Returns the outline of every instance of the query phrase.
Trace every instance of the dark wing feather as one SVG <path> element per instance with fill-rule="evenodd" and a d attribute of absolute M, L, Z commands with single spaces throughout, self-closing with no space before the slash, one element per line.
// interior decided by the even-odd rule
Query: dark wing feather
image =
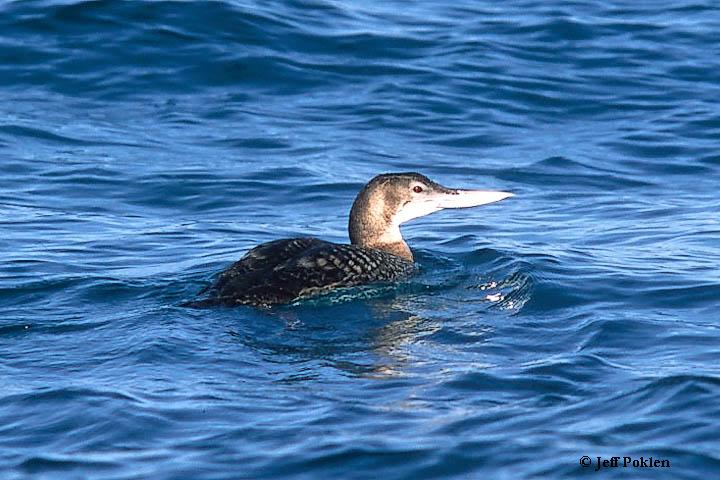
<path fill-rule="evenodd" d="M 398 280 L 408 276 L 414 271 L 414 264 L 397 256 L 378 250 L 348 245 L 342 245 L 311 238 L 297 238 L 270 242 L 256 247 L 220 275 L 211 289 L 216 303 L 229 304 L 253 304 L 257 305 L 286 303 L 295 299 L 322 293 L 334 288 L 347 287 L 373 282 Z"/>
<path fill-rule="evenodd" d="M 302 237 L 300 238 L 282 239 L 261 244 L 248 251 L 242 258 L 233 264 L 220 275 L 217 280 L 215 287 L 235 277 L 246 276 L 256 272 L 266 271 L 274 268 L 304 251 L 310 248 L 330 243 L 313 237 Z"/>

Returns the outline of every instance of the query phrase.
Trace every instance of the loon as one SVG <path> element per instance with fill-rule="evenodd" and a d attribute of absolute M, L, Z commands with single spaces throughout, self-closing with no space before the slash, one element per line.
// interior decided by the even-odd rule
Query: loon
<path fill-rule="evenodd" d="M 311 237 L 305 237 L 275 240 L 256 246 L 218 276 L 215 282 L 203 292 L 209 294 L 205 300 L 191 302 L 190 306 L 237 305 L 265 306 L 289 303 L 296 300 L 328 292 L 334 288 L 350 287 L 375 282 L 389 282 L 405 279 L 416 270 L 412 252 L 403 238 L 399 226 L 408 221 L 447 208 L 465 208 L 497 202 L 514 195 L 507 192 L 446 188 L 418 172 L 380 174 L 371 179 L 358 194 L 351 208 L 348 229 L 351 244 L 338 244 Z"/>

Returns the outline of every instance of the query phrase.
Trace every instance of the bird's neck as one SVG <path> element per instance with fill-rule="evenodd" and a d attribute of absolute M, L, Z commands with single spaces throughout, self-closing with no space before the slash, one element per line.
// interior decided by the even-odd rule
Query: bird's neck
<path fill-rule="evenodd" d="M 411 251 L 401 234 L 399 226 L 389 218 L 384 215 L 378 215 L 371 211 L 353 208 L 350 218 L 349 227 L 349 235 L 352 244 L 366 248 L 371 248 L 384 251 L 400 257 L 412 262 L 414 259 Z"/>
<path fill-rule="evenodd" d="M 398 225 L 392 223 L 381 228 L 370 228 L 366 225 L 359 229 L 361 235 L 351 235 L 351 244 L 384 251 L 400 257 L 412 262 L 413 258 L 412 252 L 403 238 Z"/>
<path fill-rule="evenodd" d="M 412 262 L 413 258 L 412 252 L 404 240 L 400 231 L 397 213 L 398 200 L 389 196 L 381 189 L 376 188 L 368 184 L 361 191 L 356 198 L 351 209 L 348 227 L 350 240 L 353 245 L 381 250 L 400 257 Z"/>
<path fill-rule="evenodd" d="M 415 261 L 414 260 L 413 255 L 409 247 L 405 241 L 402 240 L 398 242 L 388 243 L 380 243 L 376 244 L 366 245 L 366 247 L 372 248 L 384 251 L 397 256 L 405 259 L 411 262 Z"/>

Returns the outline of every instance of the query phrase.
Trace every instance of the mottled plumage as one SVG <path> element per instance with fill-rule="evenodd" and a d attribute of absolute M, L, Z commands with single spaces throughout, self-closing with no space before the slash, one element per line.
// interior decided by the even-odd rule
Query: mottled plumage
<path fill-rule="evenodd" d="M 210 290 L 211 297 L 205 302 L 229 305 L 249 304 L 254 305 L 264 305 L 290 302 L 296 299 L 323 293 L 335 288 L 354 286 L 374 282 L 399 280 L 412 274 L 415 268 L 413 263 L 397 256 L 378 250 L 349 245 L 337 244 L 308 237 L 278 240 L 266 243 L 254 248 L 220 275 Z"/>

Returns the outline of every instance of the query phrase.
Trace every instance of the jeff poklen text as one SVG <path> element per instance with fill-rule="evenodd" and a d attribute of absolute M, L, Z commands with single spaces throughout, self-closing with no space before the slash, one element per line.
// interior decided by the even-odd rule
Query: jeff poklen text
<path fill-rule="evenodd" d="M 594 460 L 588 456 L 584 456 L 580 458 L 580 465 L 583 467 L 594 467 L 595 471 L 605 468 L 671 468 L 670 460 L 666 459 L 659 459 L 651 457 L 634 457 L 624 456 L 622 457 L 616 456 L 605 458 L 599 456 Z"/>

